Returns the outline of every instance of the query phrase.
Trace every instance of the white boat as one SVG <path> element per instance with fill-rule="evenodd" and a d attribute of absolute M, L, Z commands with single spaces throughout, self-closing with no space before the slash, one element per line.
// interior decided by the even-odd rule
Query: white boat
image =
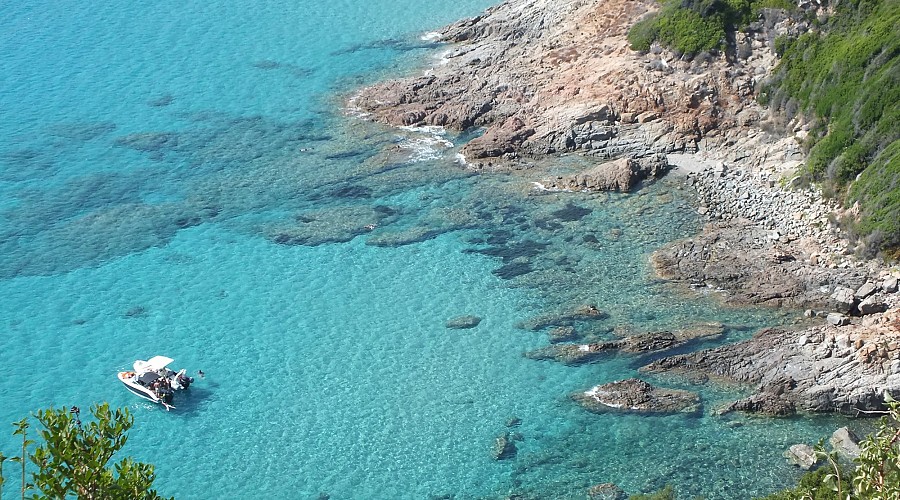
<path fill-rule="evenodd" d="M 147 360 L 136 360 L 133 365 L 134 370 L 118 372 L 117 377 L 127 389 L 136 395 L 152 402 L 161 404 L 168 410 L 173 409 L 173 398 L 174 392 L 188 388 L 193 381 L 192 377 L 187 376 L 184 369 L 175 372 L 167 367 L 174 360 L 164 356 L 155 356 Z"/>

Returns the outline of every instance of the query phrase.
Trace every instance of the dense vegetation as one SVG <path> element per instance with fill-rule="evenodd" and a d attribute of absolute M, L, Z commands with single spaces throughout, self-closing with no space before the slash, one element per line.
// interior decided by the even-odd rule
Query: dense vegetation
<path fill-rule="evenodd" d="M 798 112 L 804 112 L 813 125 L 806 144 L 809 154 L 806 176 L 847 205 L 859 204 L 859 217 L 846 221 L 851 235 L 859 237 L 866 257 L 883 250 L 892 258 L 900 258 L 900 145 L 896 144 L 900 136 L 900 0 L 833 0 L 823 12 L 830 12 L 826 19 L 810 17 L 813 29 L 795 39 L 775 39 L 775 49 L 782 58 L 772 80 L 763 87 L 759 95 L 760 102 L 792 118 Z M 628 34 L 632 49 L 646 51 L 655 42 L 688 56 L 703 51 L 724 49 L 733 31 L 757 19 L 761 9 L 768 7 L 789 7 L 776 0 L 668 0 L 658 13 L 638 22 Z"/>
<path fill-rule="evenodd" d="M 629 32 L 628 39 L 633 50 L 648 51 L 654 41 L 679 53 L 690 56 L 705 51 L 721 50 L 726 47 L 727 35 L 748 24 L 757 18 L 761 9 L 771 7 L 788 9 L 792 6 L 788 0 L 666 0 L 660 11 L 636 23 Z"/>
<path fill-rule="evenodd" d="M 835 453 L 825 453 L 820 444 L 817 454 L 828 462 L 820 468 L 805 475 L 796 487 L 769 496 L 760 500 L 848 500 L 893 499 L 900 498 L 900 426 L 900 405 L 893 401 L 889 403 L 889 418 L 885 417 L 876 433 L 870 436 L 860 444 L 862 452 L 850 466 L 841 466 Z"/>
<path fill-rule="evenodd" d="M 781 40 L 782 59 L 773 80 L 759 96 L 777 110 L 798 107 L 813 118 L 813 128 L 809 141 L 808 173 L 812 180 L 821 181 L 844 202 L 860 204 L 860 217 L 849 229 L 862 237 L 870 250 L 886 250 L 896 252 L 900 247 L 900 147 L 900 136 L 900 0 L 837 0 L 833 6 L 835 11 L 821 27 L 794 40 Z"/>
<path fill-rule="evenodd" d="M 82 424 L 79 409 L 49 409 L 38 412 L 35 417 L 41 426 L 37 433 L 40 440 L 36 442 L 28 438 L 29 423 L 27 418 L 14 424 L 16 428 L 14 435 L 21 436 L 21 449 L 13 456 L 9 457 L 0 452 L 0 497 L 5 480 L 3 466 L 6 461 L 17 463 L 21 473 L 20 498 L 45 499 L 58 499 L 71 498 L 105 500 L 162 500 L 152 488 L 155 477 L 154 466 L 125 458 L 109 467 L 109 462 L 127 441 L 127 432 L 133 424 L 133 418 L 127 409 L 111 410 L 107 403 L 90 408 L 94 419 Z M 26 480 L 29 461 L 31 465 L 30 481 Z"/>

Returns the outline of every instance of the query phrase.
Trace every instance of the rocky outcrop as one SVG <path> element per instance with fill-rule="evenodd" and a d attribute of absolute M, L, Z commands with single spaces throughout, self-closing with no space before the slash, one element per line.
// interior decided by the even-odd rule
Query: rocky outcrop
<path fill-rule="evenodd" d="M 858 415 L 860 411 L 882 410 L 884 406 L 884 392 L 900 396 L 900 309 L 893 309 L 856 324 L 843 327 L 825 326 L 796 331 L 777 329 L 762 330 L 748 340 L 703 351 L 660 359 L 642 368 L 642 372 L 683 374 L 695 379 L 727 380 L 751 385 L 757 390 L 752 396 L 727 405 L 724 411 L 737 410 L 756 412 L 772 415 L 786 415 L 796 411 L 813 412 L 839 412 L 850 415 Z"/>
<path fill-rule="evenodd" d="M 659 388 L 639 379 L 629 379 L 596 386 L 585 392 L 576 393 L 571 396 L 573 400 L 589 411 L 597 413 L 606 413 L 612 411 L 663 414 L 684 412 L 691 413 L 698 411 L 700 407 L 700 399 L 698 395 L 689 391 Z"/>
<path fill-rule="evenodd" d="M 525 357 L 537 360 L 551 360 L 573 366 L 595 361 L 605 356 L 620 353 L 636 355 L 661 352 L 681 347 L 698 340 L 708 340 L 720 337 L 724 332 L 724 326 L 718 323 L 705 323 L 681 330 L 652 332 L 632 335 L 620 339 L 581 344 L 554 343 L 525 353 Z"/>
<path fill-rule="evenodd" d="M 461 152 L 467 159 L 478 160 L 490 158 L 513 157 L 524 142 L 534 133 L 534 129 L 528 127 L 522 119 L 512 115 L 504 121 L 500 126 L 491 128 L 483 135 L 470 141 L 462 148 Z"/>
<path fill-rule="evenodd" d="M 871 264 L 854 260 L 849 255 L 867 250 L 849 245 L 832 222 L 835 209 L 814 189 L 803 189 L 789 174 L 806 159 L 801 145 L 810 129 L 800 120 L 782 124 L 754 102 L 754 90 L 774 67 L 773 40 L 788 30 L 795 35 L 808 28 L 808 19 L 790 19 L 769 9 L 743 33 L 736 33 L 734 55 L 702 55 L 690 61 L 658 48 L 642 55 L 629 49 L 625 33 L 634 22 L 660 6 L 651 0 L 523 0 L 502 3 L 479 16 L 442 29 L 439 39 L 449 44 L 440 61 L 423 74 L 370 86 L 351 99 L 350 107 L 364 117 L 391 125 L 435 125 L 452 129 L 484 132 L 460 149 L 465 165 L 472 170 L 537 168 L 541 156 L 574 153 L 600 161 L 576 172 L 572 166 L 530 176 L 550 190 L 628 190 L 664 172 L 672 159 L 687 152 L 714 163 L 685 177 L 685 183 L 697 193 L 698 212 L 709 220 L 702 234 L 663 247 L 651 258 L 658 275 L 696 290 L 721 292 L 727 303 L 809 308 L 809 317 L 832 317 L 832 324 L 798 334 L 771 329 L 739 345 L 682 357 L 665 358 L 651 366 L 692 372 L 697 380 L 714 375 L 754 385 L 759 391 L 730 408 L 781 415 L 795 411 L 852 411 L 880 405 L 879 390 L 896 386 L 894 361 L 883 358 L 872 333 L 864 335 L 855 329 L 873 326 L 900 302 L 889 290 L 898 286 Z M 600 341 L 585 334 L 583 344 L 561 343 L 580 338 L 576 329 L 606 317 L 598 310 L 591 314 L 562 313 L 531 319 L 520 326 L 530 330 L 554 328 L 553 345 L 527 354 L 532 357 L 579 365 L 610 353 L 656 353 L 682 346 L 689 341 L 669 331 Z M 419 229 L 394 235 L 380 230 L 370 236 L 368 244 L 399 244 L 431 238 L 434 233 Z M 534 271 L 528 259 L 512 259 L 494 273 L 508 280 Z M 308 244 L 307 228 L 302 226 L 276 232 L 275 242 Z M 862 346 L 849 352 L 841 339 L 858 334 Z M 339 238 L 361 230 L 352 225 Z M 869 282 L 876 290 L 861 289 Z"/>
<path fill-rule="evenodd" d="M 773 58 L 770 43 L 783 24 L 763 23 L 740 37 L 745 49 L 738 58 L 704 57 L 690 62 L 664 50 L 642 55 L 630 50 L 626 37 L 629 26 L 659 5 L 651 0 L 532 0 L 502 3 L 478 17 L 453 24 L 440 32 L 440 40 L 451 43 L 438 63 L 419 76 L 385 82 L 366 88 L 351 100 L 350 106 L 365 116 L 392 125 L 438 125 L 459 131 L 483 127 L 486 132 L 461 150 L 470 168 L 498 167 L 520 158 L 570 152 L 606 159 L 639 159 L 658 153 L 698 151 L 699 146 L 712 151 L 722 144 L 733 144 L 746 128 L 759 122 L 765 112 L 752 102 L 754 86 L 767 72 Z"/>
<path fill-rule="evenodd" d="M 774 239 L 771 232 L 747 220 L 708 224 L 700 235 L 668 244 L 652 255 L 651 263 L 660 277 L 709 289 L 726 291 L 725 300 L 736 305 L 758 304 L 799 308 L 808 307 L 829 309 L 833 302 L 831 292 L 841 286 L 859 286 L 867 280 L 867 269 L 812 266 L 809 262 L 813 257 L 797 246 L 788 246 Z"/>
<path fill-rule="evenodd" d="M 657 154 L 638 160 L 627 158 L 601 163 L 580 173 L 567 176 L 560 176 L 547 180 L 542 183 L 546 189 L 555 190 L 594 191 L 609 191 L 628 192 L 644 180 L 658 178 L 668 170 L 668 164 L 664 155 Z"/>

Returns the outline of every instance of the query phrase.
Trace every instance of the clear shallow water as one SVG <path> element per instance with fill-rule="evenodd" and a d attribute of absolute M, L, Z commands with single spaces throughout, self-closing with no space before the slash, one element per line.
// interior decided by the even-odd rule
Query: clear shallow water
<path fill-rule="evenodd" d="M 523 319 L 594 302 L 612 316 L 597 325 L 579 325 L 583 334 L 605 336 L 614 326 L 639 331 L 713 320 L 726 323 L 731 340 L 786 319 L 768 311 L 726 310 L 706 301 L 682 298 L 650 277 L 646 256 L 663 242 L 691 234 L 698 226 L 680 193 L 661 183 L 630 197 L 534 192 L 529 174 L 473 177 L 453 166 L 452 153 L 426 132 L 387 130 L 340 116 L 337 96 L 378 75 L 401 71 L 432 54 L 418 34 L 479 10 L 493 2 L 468 0 L 456 2 L 173 2 L 146 4 L 47 2 L 0 6 L 0 322 L 0 421 L 12 422 L 41 407 L 106 402 L 132 408 L 136 420 L 126 452 L 157 465 L 160 493 L 185 498 L 356 498 L 500 497 L 515 491 L 537 498 L 581 498 L 591 484 L 612 481 L 635 493 L 674 482 L 681 492 L 716 498 L 744 498 L 785 485 L 796 473 L 782 464 L 781 451 L 793 442 L 817 440 L 839 423 L 835 420 L 763 420 L 709 416 L 723 392 L 702 388 L 706 406 L 703 416 L 644 417 L 588 414 L 568 401 L 568 393 L 634 375 L 643 360 L 616 358 L 577 368 L 525 359 L 521 353 L 547 344 L 547 334 L 516 328 Z M 158 353 L 173 356 L 178 366 L 207 372 L 171 414 L 136 400 L 112 376 L 135 360 Z M 489 451 L 512 416 L 522 420 L 516 460 L 495 462 Z M 484 318 L 474 330 L 447 330 L 444 321 L 468 313 Z M 14 450 L 12 435 L 1 434 L 0 449 Z M 414 155 L 384 155 L 387 145 Z"/>

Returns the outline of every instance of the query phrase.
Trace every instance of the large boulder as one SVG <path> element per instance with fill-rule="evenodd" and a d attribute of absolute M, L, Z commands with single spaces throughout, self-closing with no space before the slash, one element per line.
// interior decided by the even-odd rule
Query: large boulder
<path fill-rule="evenodd" d="M 844 287 L 837 287 L 831 295 L 831 306 L 834 310 L 844 314 L 850 313 L 853 309 L 856 303 L 856 297 L 852 289 Z"/>
<path fill-rule="evenodd" d="M 836 326 L 845 326 L 850 324 L 850 319 L 846 315 L 839 313 L 828 313 L 826 320 L 828 324 Z"/>
<path fill-rule="evenodd" d="M 640 160 L 627 158 L 623 158 L 603 163 L 574 175 L 566 176 L 561 176 L 546 182 L 546 188 L 585 191 L 611 191 L 626 192 L 630 191 L 640 182 L 646 179 L 659 177 L 668 170 L 668 164 L 664 156 L 654 157 Z"/>
<path fill-rule="evenodd" d="M 847 427 L 841 427 L 834 432 L 829 440 L 832 447 L 839 455 L 848 460 L 852 460 L 860 456 L 861 450 L 859 444 L 859 437 Z"/>
<path fill-rule="evenodd" d="M 877 285 L 870 281 L 868 281 L 858 288 L 854 295 L 861 300 L 868 297 L 877 291 Z"/>
<path fill-rule="evenodd" d="M 462 148 L 461 153 L 468 160 L 475 160 L 501 157 L 505 155 L 515 153 L 526 139 L 534 134 L 534 129 L 528 127 L 522 119 L 515 116 L 511 116 L 498 126 L 492 126 L 480 137 L 473 139 Z"/>
<path fill-rule="evenodd" d="M 595 413 L 604 413 L 615 411 L 658 414 L 666 414 L 684 412 L 689 414 L 700 410 L 700 399 L 697 394 L 689 391 L 656 387 L 642 380 L 633 378 L 596 386 L 587 391 L 576 393 L 571 396 L 573 400 L 586 409 Z"/>
<path fill-rule="evenodd" d="M 819 464 L 819 460 L 813 448 L 805 444 L 794 444 L 782 454 L 792 465 L 796 465 L 804 470 L 811 470 Z"/>
<path fill-rule="evenodd" d="M 887 311 L 888 305 L 876 295 L 871 295 L 860 302 L 857 307 L 860 314 L 865 315 L 873 314 Z"/>

